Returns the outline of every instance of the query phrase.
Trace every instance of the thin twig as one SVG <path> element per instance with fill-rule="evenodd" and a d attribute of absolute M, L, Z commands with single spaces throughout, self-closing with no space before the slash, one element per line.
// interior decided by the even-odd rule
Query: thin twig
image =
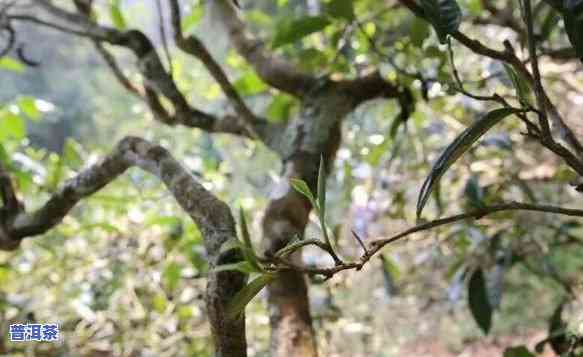
<path fill-rule="evenodd" d="M 583 217 L 583 210 L 566 208 L 558 206 L 533 204 L 516 202 L 507 203 L 483 207 L 479 209 L 423 223 L 415 226 L 388 238 L 375 240 L 369 244 L 369 249 L 361 257 L 359 262 L 350 262 L 328 268 L 312 267 L 299 266 L 289 262 L 283 262 L 278 259 L 275 263 L 283 264 L 282 268 L 286 268 L 309 274 L 320 274 L 329 277 L 341 271 L 354 269 L 359 270 L 374 256 L 384 247 L 387 245 L 403 239 L 415 233 L 429 230 L 438 227 L 469 219 L 479 219 L 492 214 L 505 211 L 528 211 L 548 213 L 579 217 Z"/>
<path fill-rule="evenodd" d="M 463 81 L 462 81 L 458 70 L 455 63 L 453 50 L 451 41 L 448 37 L 448 41 L 447 45 L 450 63 L 452 71 L 453 76 L 456 82 L 456 90 L 468 97 L 476 100 L 483 101 L 494 101 L 499 103 L 506 107 L 511 107 L 505 99 L 496 93 L 492 95 L 488 96 L 478 95 L 468 92 L 464 87 Z"/>
<path fill-rule="evenodd" d="M 170 53 L 167 39 L 165 26 L 165 22 L 162 5 L 161 4 L 161 0 L 156 0 L 156 4 L 157 10 L 159 17 L 159 28 L 161 40 L 164 52 L 167 59 L 169 76 L 173 79 L 173 63 L 172 58 Z"/>
<path fill-rule="evenodd" d="M 538 57 L 536 51 L 536 39 L 534 34 L 532 12 L 530 0 L 520 0 L 525 2 L 523 3 L 524 13 L 524 18 L 527 28 L 527 37 L 530 60 L 534 81 L 534 88 L 539 114 L 539 119 L 542 130 L 543 139 L 552 140 L 551 132 L 547 114 L 545 97 L 541 79 L 540 71 L 538 63 Z"/>

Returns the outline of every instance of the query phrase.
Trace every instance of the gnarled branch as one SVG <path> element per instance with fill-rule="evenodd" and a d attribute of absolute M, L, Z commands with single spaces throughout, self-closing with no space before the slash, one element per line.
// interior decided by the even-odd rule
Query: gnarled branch
<path fill-rule="evenodd" d="M 210 132 L 222 132 L 251 137 L 253 133 L 232 116 L 227 116 L 221 119 L 192 107 L 178 88 L 173 79 L 164 67 L 160 58 L 149 38 L 143 33 L 136 30 L 122 31 L 92 22 L 89 17 L 82 13 L 78 14 L 70 12 L 60 8 L 45 0 L 34 0 L 36 4 L 42 7 L 48 14 L 65 23 L 65 25 L 58 24 L 28 15 L 8 15 L 9 20 L 22 21 L 32 23 L 75 35 L 89 38 L 96 42 L 103 42 L 130 49 L 136 56 L 138 60 L 138 68 L 144 78 L 145 98 L 157 119 L 169 125 L 183 125 L 200 129 Z M 168 113 L 158 98 L 160 94 L 167 98 L 174 108 L 174 113 Z M 126 87 L 131 83 L 114 71 L 118 79 Z M 110 66 L 113 57 L 109 56 L 106 60 Z"/>
<path fill-rule="evenodd" d="M 227 241 L 236 240 L 236 226 L 229 207 L 205 188 L 163 148 L 136 137 L 126 137 L 117 146 L 114 151 L 98 163 L 90 167 L 68 181 L 39 209 L 29 213 L 22 211 L 7 220 L 0 220 L 0 249 L 14 249 L 23 238 L 41 234 L 58 225 L 76 204 L 104 187 L 132 166 L 136 166 L 158 177 L 172 194 L 182 208 L 198 226 L 204 239 L 210 266 L 206 296 L 207 307 L 217 356 L 246 356 L 245 319 L 229 320 L 225 318 L 226 307 L 230 300 L 245 284 L 246 275 L 235 271 L 215 272 L 213 268 L 219 265 L 240 261 L 241 257 L 237 250 L 231 250 L 221 253 L 221 248 Z"/>
<path fill-rule="evenodd" d="M 238 10 L 231 1 L 221 0 L 219 1 L 214 1 L 209 5 L 215 7 L 219 17 L 217 20 L 221 22 L 228 34 L 233 45 L 239 54 L 246 59 L 249 64 L 253 67 L 261 79 L 273 87 L 288 93 L 299 97 L 303 97 L 309 89 L 313 88 L 317 83 L 317 78 L 309 74 L 301 72 L 298 68 L 281 57 L 276 55 L 267 49 L 265 44 L 250 33 L 238 13 Z"/>

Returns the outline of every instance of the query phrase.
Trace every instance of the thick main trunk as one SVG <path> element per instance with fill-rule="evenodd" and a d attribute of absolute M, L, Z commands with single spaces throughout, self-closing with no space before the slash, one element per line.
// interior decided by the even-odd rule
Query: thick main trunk
<path fill-rule="evenodd" d="M 301 273 L 291 271 L 283 273 L 274 283 L 267 287 L 271 329 L 271 344 L 270 348 L 272 356 L 317 356 L 317 352 L 315 334 L 313 329 L 309 306 L 308 288 L 305 278 Z M 273 253 L 284 246 L 293 237 L 303 234 L 307 223 L 310 210 L 310 205 L 302 196 L 288 187 L 284 195 L 271 201 L 265 213 L 263 224 L 264 239 L 268 242 L 267 251 Z M 293 170 L 284 176 L 286 180 L 292 177 L 307 178 L 297 170 L 297 165 L 292 164 L 289 165 Z M 301 256 L 296 256 L 295 259 L 301 259 Z"/>
<path fill-rule="evenodd" d="M 271 329 L 271 344 L 270 348 L 272 356 L 317 356 L 316 340 L 311 318 L 309 305 L 308 288 L 304 274 L 292 271 L 283 273 L 274 283 L 267 287 Z M 310 205 L 301 195 L 289 188 L 282 197 L 273 199 L 266 210 L 263 223 L 264 238 L 268 243 L 268 252 L 274 252 L 281 248 L 293 237 L 303 234 L 308 221 Z M 291 163 L 292 171 L 285 175 L 286 180 L 292 177 L 308 178 L 303 174 L 297 171 L 298 166 Z M 293 259 L 300 260 L 302 256 L 296 255 Z"/>
<path fill-rule="evenodd" d="M 263 234 L 268 254 L 273 253 L 285 246 L 295 236 L 303 236 L 311 208 L 310 204 L 304 196 L 294 190 L 289 184 L 290 178 L 298 178 L 306 181 L 311 190 L 315 192 L 321 155 L 330 168 L 340 141 L 340 121 L 352 108 L 352 102 L 341 93 L 331 88 L 323 88 L 322 92 L 316 93 L 303 101 L 301 114 L 296 123 L 288 128 L 291 142 L 289 155 L 284 160 L 284 169 L 282 180 L 274 195 L 265 213 L 263 223 Z M 318 356 L 315 332 L 313 328 L 309 305 L 308 288 L 305 276 L 299 273 L 289 271 L 268 287 L 268 298 L 271 328 L 271 355 L 276 357 Z M 293 258 L 301 264 L 301 254 L 297 253 Z"/>

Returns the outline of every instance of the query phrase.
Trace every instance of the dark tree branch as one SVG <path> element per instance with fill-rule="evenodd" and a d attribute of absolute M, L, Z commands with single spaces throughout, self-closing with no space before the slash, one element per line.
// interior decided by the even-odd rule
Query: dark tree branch
<path fill-rule="evenodd" d="M 163 10 L 163 8 L 161 4 L 161 0 L 156 0 L 156 6 L 158 14 L 159 20 L 159 32 L 162 44 L 163 49 L 168 63 L 168 68 L 169 76 L 173 78 L 173 66 L 172 59 L 169 48 L 168 43 L 166 32 L 165 20 Z"/>
<path fill-rule="evenodd" d="M 101 56 L 109 67 L 115 77 L 118 81 L 127 91 L 141 99 L 145 99 L 139 88 L 135 86 L 127 76 L 123 72 L 113 54 L 111 54 L 99 41 L 95 41 L 94 46 L 95 44 L 96 49 Z"/>
<path fill-rule="evenodd" d="M 415 233 L 426 231 L 442 226 L 470 219 L 481 219 L 486 216 L 505 211 L 526 211 L 548 213 L 578 217 L 583 217 L 583 210 L 577 209 L 564 208 L 559 206 L 530 204 L 518 202 L 510 202 L 508 203 L 484 207 L 473 211 L 459 214 L 423 223 L 415 226 L 388 238 L 375 240 L 370 243 L 368 249 L 361 257 L 359 262 L 351 262 L 327 268 L 315 268 L 302 266 L 289 262 L 285 262 L 279 259 L 275 262 L 284 266 L 279 269 L 285 268 L 295 270 L 309 274 L 316 274 L 323 275 L 329 278 L 341 271 L 354 269 L 359 271 L 374 256 L 383 248 L 387 245 L 403 239 Z M 308 244 L 316 244 L 312 242 Z"/>
<path fill-rule="evenodd" d="M 208 132 L 221 132 L 250 137 L 253 135 L 231 115 L 220 119 L 190 106 L 184 96 L 177 87 L 174 81 L 164 68 L 158 55 L 149 39 L 141 32 L 136 30 L 122 31 L 94 24 L 85 14 L 75 14 L 59 8 L 45 0 L 33 0 L 40 6 L 53 16 L 68 24 L 64 26 L 26 15 L 9 15 L 10 20 L 30 22 L 67 33 L 89 38 L 96 42 L 105 42 L 113 45 L 125 47 L 133 51 L 138 59 L 138 68 L 144 78 L 144 98 L 149 105 L 158 120 L 169 125 L 183 125 L 194 128 L 198 128 Z M 165 96 L 174 107 L 174 113 L 168 113 L 160 102 L 158 92 Z M 126 89 L 130 83 L 125 76 L 120 76 L 121 72 L 118 67 L 113 72 Z M 111 66 L 113 57 L 105 57 L 106 62 Z"/>
<path fill-rule="evenodd" d="M 541 143 L 546 147 L 556 153 L 560 152 L 566 155 L 561 156 L 578 174 L 583 176 L 583 147 L 570 127 L 565 122 L 543 88 L 541 93 L 550 119 L 553 123 L 554 128 L 558 131 L 560 136 L 569 146 L 575 153 L 575 154 L 555 141 L 551 136 L 543 137 Z M 473 52 L 477 54 L 509 64 L 527 80 L 534 88 L 536 85 L 534 76 L 528 70 L 522 61 L 517 57 L 513 51 L 506 46 L 506 50 L 502 51 L 497 50 L 487 47 L 479 41 L 468 37 L 460 31 L 456 31 L 450 35 Z M 413 0 L 398 0 L 400 4 L 408 8 L 412 13 L 421 18 L 426 19 L 423 9 Z"/>
<path fill-rule="evenodd" d="M 371 73 L 362 77 L 351 80 L 344 80 L 337 82 L 338 88 L 346 92 L 355 103 L 355 107 L 364 102 L 367 101 L 378 98 L 398 98 L 401 93 L 401 89 L 399 86 L 385 80 L 377 70 Z"/>
<path fill-rule="evenodd" d="M 254 137 L 259 138 L 258 134 L 254 131 L 261 120 L 256 117 L 245 103 L 231 83 L 219 63 L 215 60 L 202 42 L 194 36 L 184 37 L 181 27 L 181 23 L 180 6 L 177 0 L 170 0 L 171 20 L 174 31 L 174 36 L 177 46 L 183 51 L 196 57 L 202 62 L 213 77 L 217 82 L 227 97 L 231 102 L 241 117 L 247 125 L 249 131 Z M 267 123 L 263 120 L 264 125 Z"/>
<path fill-rule="evenodd" d="M 547 110 L 544 91 L 542 83 L 538 61 L 538 56 L 536 52 L 536 41 L 534 33 L 531 3 L 530 0 L 523 0 L 524 14 L 524 19 L 527 29 L 527 35 L 528 49 L 530 58 L 531 68 L 533 74 L 534 84 L 534 90 L 538 108 L 539 121 L 542 129 L 543 138 L 547 140 L 552 140 L 550 128 L 547 115 Z"/>
<path fill-rule="evenodd" d="M 136 166 L 158 177 L 172 194 L 181 207 L 197 225 L 203 236 L 210 266 L 206 299 L 216 356 L 246 356 L 245 325 L 244 318 L 233 320 L 225 319 L 226 308 L 232 297 L 245 285 L 246 275 L 237 271 L 215 272 L 214 268 L 220 265 L 240 261 L 241 257 L 236 250 L 221 252 L 221 248 L 226 242 L 237 240 L 235 222 L 228 206 L 207 190 L 163 148 L 139 138 L 127 137 L 120 142 L 114 151 L 100 162 L 92 166 L 66 182 L 40 209 L 30 213 L 20 212 L 11 220 L 0 220 L 0 249 L 15 249 L 23 238 L 41 234 L 59 224 L 75 205 L 110 183 L 132 166 Z"/>
<path fill-rule="evenodd" d="M 220 18 L 218 19 L 225 28 L 229 35 L 231 42 L 237 51 L 255 70 L 261 79 L 273 87 L 299 97 L 303 97 L 307 91 L 317 85 L 317 78 L 309 74 L 301 72 L 293 65 L 282 58 L 270 52 L 264 43 L 253 36 L 248 30 L 238 13 L 239 10 L 229 1 L 220 0 L 222 1 L 214 1 L 209 5 L 215 7 Z"/>
<path fill-rule="evenodd" d="M 138 138 L 128 137 L 120 142 L 114 151 L 99 163 L 85 170 L 74 178 L 68 181 L 39 209 L 31 213 L 20 213 L 6 230 L 14 240 L 45 233 L 59 223 L 79 201 L 91 195 L 101 189 L 126 171 L 130 166 L 136 166 L 155 175 L 163 181 L 182 207 L 187 211 L 203 231 L 211 231 L 226 223 L 221 223 L 225 215 L 211 207 L 219 205 L 218 200 L 209 192 L 204 189 L 188 172 L 177 163 L 165 149 Z M 227 206 L 221 203 L 220 206 Z"/>
<path fill-rule="evenodd" d="M 2 163 L 0 161 L 0 197 L 2 200 L 3 205 L 3 209 L 12 214 L 16 214 L 19 206 L 21 205 L 17 197 L 16 191 L 9 174 Z"/>

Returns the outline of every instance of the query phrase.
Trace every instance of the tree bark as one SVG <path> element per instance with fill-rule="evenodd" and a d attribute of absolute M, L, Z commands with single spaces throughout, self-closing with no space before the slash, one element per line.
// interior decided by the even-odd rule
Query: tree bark
<path fill-rule="evenodd" d="M 0 250 L 15 250 L 23 238 L 39 235 L 59 224 L 66 215 L 83 199 L 97 192 L 126 171 L 129 167 L 136 166 L 158 177 L 166 186 L 177 202 L 197 225 L 201 232 L 207 253 L 209 266 L 206 294 L 206 302 L 216 357 L 246 357 L 245 316 L 235 320 L 226 318 L 226 311 L 232 298 L 245 286 L 247 275 L 237 271 L 216 272 L 215 268 L 220 265 L 238 262 L 243 259 L 239 250 L 231 249 L 223 252 L 221 248 L 228 242 L 237 240 L 235 221 L 227 204 L 208 191 L 163 148 L 136 137 L 126 137 L 117 145 L 116 149 L 101 161 L 93 165 L 67 181 L 56 191 L 42 207 L 32 212 L 26 212 L 24 206 L 19 204 L 6 171 L 0 165 L 0 183 L 3 183 L 2 198 L 4 205 L 0 207 Z"/>
<path fill-rule="evenodd" d="M 283 157 L 283 179 L 275 191 L 265 213 L 262 226 L 267 255 L 272 254 L 283 247 L 295 236 L 303 236 L 311 208 L 309 201 L 302 195 L 291 188 L 289 181 L 292 177 L 305 180 L 312 191 L 316 193 L 316 187 L 320 157 L 324 158 L 328 172 L 340 142 L 341 136 L 341 120 L 353 109 L 354 101 L 334 84 L 329 83 L 303 98 L 301 114 L 287 130 L 285 137 L 289 138 L 288 154 Z M 313 328 L 309 305 L 308 288 L 304 274 L 292 271 L 282 273 L 279 279 L 267 287 L 271 329 L 271 340 L 270 351 L 272 356 L 283 357 L 318 356 L 316 336 Z M 292 259 L 301 260 L 301 253 L 295 255 Z"/>

